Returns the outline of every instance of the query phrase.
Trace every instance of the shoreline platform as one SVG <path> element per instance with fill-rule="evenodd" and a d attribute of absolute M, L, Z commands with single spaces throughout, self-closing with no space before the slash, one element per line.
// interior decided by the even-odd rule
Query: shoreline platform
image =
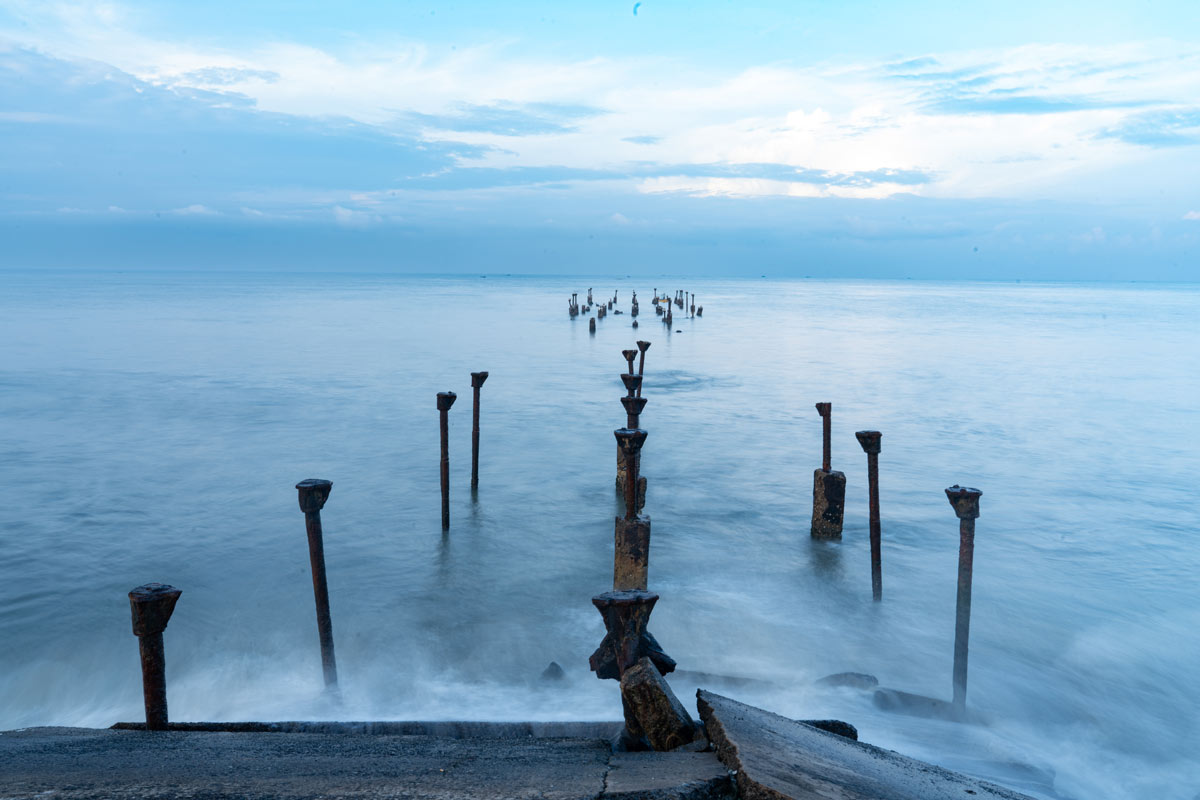
<path fill-rule="evenodd" d="M 167 731 L 146 731 L 136 724 L 120 724 L 108 729 L 41 727 L 0 732 L 0 798 L 139 798 L 285 798 L 297 800 L 315 798 L 554 798 L 560 800 L 719 800 L 725 798 L 765 798 L 885 800 L 1030 800 L 1023 795 L 701 690 L 697 704 L 709 739 L 671 752 L 614 752 L 612 742 L 622 728 L 621 722 L 583 723 L 380 722 L 176 723 Z"/>

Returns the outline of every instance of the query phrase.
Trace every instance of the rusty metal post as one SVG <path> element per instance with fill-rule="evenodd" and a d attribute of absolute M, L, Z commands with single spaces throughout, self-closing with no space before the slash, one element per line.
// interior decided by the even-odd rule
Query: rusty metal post
<path fill-rule="evenodd" d="M 479 443 L 480 435 L 480 389 L 488 377 L 488 371 L 471 372 L 471 383 L 473 390 L 472 446 L 471 490 L 478 490 Z M 594 317 L 592 323 L 594 327 Z"/>
<path fill-rule="evenodd" d="M 323 545 L 323 533 L 320 513 L 331 491 L 332 481 L 319 479 L 307 479 L 297 483 L 299 506 L 305 517 L 322 660 L 326 688 L 337 688 L 337 674 Z"/>
<path fill-rule="evenodd" d="M 444 530 L 449 529 L 449 468 L 448 445 L 448 411 L 456 400 L 456 394 L 452 392 L 438 392 L 437 397 L 437 406 L 440 417 L 440 447 L 441 451 L 440 470 L 440 475 L 442 506 L 442 526 Z"/>
<path fill-rule="evenodd" d="M 823 419 L 823 445 L 822 468 L 814 470 L 813 499 L 813 508 L 810 532 L 812 537 L 826 539 L 841 539 L 843 526 L 846 479 L 844 472 L 831 470 L 831 403 L 816 403 L 816 409 Z"/>
<path fill-rule="evenodd" d="M 828 473 L 831 469 L 831 403 L 825 402 L 815 404 L 816 409 L 822 418 L 823 426 L 823 442 L 822 469 Z"/>
<path fill-rule="evenodd" d="M 623 357 L 628 361 L 628 374 L 634 374 L 634 370 L 633 363 L 638 354 L 638 351 L 634 349 L 621 350 Z"/>
<path fill-rule="evenodd" d="M 877 602 L 882 600 L 881 549 L 878 473 L 878 455 L 881 450 L 881 433 L 877 431 L 858 431 L 855 435 L 867 456 L 868 460 L 869 503 L 873 598 Z"/>
<path fill-rule="evenodd" d="M 967 680 L 969 630 L 970 624 L 975 522 L 979 515 L 980 490 L 956 485 L 944 490 L 960 522 L 960 537 L 953 672 L 953 705 L 960 714 L 965 711 Z"/>
<path fill-rule="evenodd" d="M 638 371 L 638 375 L 641 376 L 644 374 L 644 368 L 646 352 L 652 344 L 650 342 L 640 340 L 636 342 L 640 355 Z M 639 385 L 636 396 L 641 397 L 641 386 Z"/>
<path fill-rule="evenodd" d="M 182 591 L 171 586 L 158 583 L 150 583 L 138 587 L 129 592 L 133 633 L 138 637 L 142 674 L 146 726 L 148 730 L 166 730 L 168 726 L 168 716 L 165 673 L 165 655 L 162 635 Z"/>

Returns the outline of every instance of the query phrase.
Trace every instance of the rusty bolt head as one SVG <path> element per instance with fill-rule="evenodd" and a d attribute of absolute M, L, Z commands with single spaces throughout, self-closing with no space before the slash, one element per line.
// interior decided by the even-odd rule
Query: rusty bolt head
<path fill-rule="evenodd" d="M 479 372 L 471 372 L 471 384 L 473 388 L 480 388 L 485 382 L 489 374 L 486 370 Z"/>
<path fill-rule="evenodd" d="M 959 519 L 975 519 L 979 517 L 979 502 L 982 492 L 974 488 L 958 486 L 957 484 L 944 490 Z"/>
<path fill-rule="evenodd" d="M 305 513 L 312 513 L 319 512 L 326 502 L 331 491 L 332 481 L 320 479 L 306 479 L 295 485 L 298 492 L 300 509 Z"/>
<path fill-rule="evenodd" d="M 626 397 L 619 398 L 628 415 L 639 416 L 648 401 L 648 398 L 638 397 Z"/>
<path fill-rule="evenodd" d="M 641 353 L 645 353 L 651 345 L 651 343 L 647 341 L 642 341 L 640 340 L 636 342 L 638 349 Z"/>
<path fill-rule="evenodd" d="M 133 634 L 139 637 L 160 633 L 165 629 L 182 591 L 169 585 L 158 583 L 150 583 L 137 587 L 128 593 L 131 606 Z"/>
<path fill-rule="evenodd" d="M 821 417 L 829 416 L 831 409 L 831 403 L 827 402 L 817 402 L 815 407 Z"/>
<path fill-rule="evenodd" d="M 621 378 L 627 390 L 631 396 L 641 387 L 642 381 L 642 376 L 633 374 L 622 374 Z"/>
<path fill-rule="evenodd" d="M 625 454 L 627 458 L 638 454 L 643 447 L 647 434 L 646 430 L 624 428 L 613 431 L 621 449 Z"/>
<path fill-rule="evenodd" d="M 448 411 L 454 403 L 456 399 L 456 394 L 452 392 L 439 392 L 437 395 L 437 407 L 439 411 Z"/>
<path fill-rule="evenodd" d="M 878 454 L 881 450 L 880 442 L 882 434 L 878 431 L 857 431 L 855 435 L 864 452 L 868 454 Z"/>

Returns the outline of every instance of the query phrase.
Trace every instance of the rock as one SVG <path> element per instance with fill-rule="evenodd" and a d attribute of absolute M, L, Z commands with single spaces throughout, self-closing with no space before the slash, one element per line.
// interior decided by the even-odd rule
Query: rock
<path fill-rule="evenodd" d="M 556 662 L 552 661 L 540 675 L 542 681 L 561 681 L 565 679 L 565 673 L 562 667 Z"/>
<path fill-rule="evenodd" d="M 697 733 L 697 726 L 649 657 L 642 657 L 635 665 L 625 670 L 621 678 L 621 691 L 626 710 L 627 726 L 633 731 L 632 721 L 655 751 L 664 752 L 695 741 Z"/>
<path fill-rule="evenodd" d="M 803 723 L 818 729 L 856 741 L 858 740 L 858 732 L 856 727 L 847 722 L 840 720 L 801 720 Z"/>
<path fill-rule="evenodd" d="M 816 681 L 816 685 L 827 686 L 848 687 L 865 690 L 870 690 L 878 687 L 878 679 L 874 676 L 866 673 L 844 672 L 826 676 Z"/>
<path fill-rule="evenodd" d="M 978 721 L 978 716 L 966 709 L 956 708 L 951 702 L 894 689 L 882 688 L 876 691 L 873 696 L 874 705 L 883 710 L 919 717 L 960 721 Z"/>
<path fill-rule="evenodd" d="M 699 713 L 718 756 L 727 769 L 735 772 L 738 797 L 807 800 L 966 800 L 1033 800 L 1027 796 L 883 749 L 832 734 L 704 690 L 697 691 Z"/>

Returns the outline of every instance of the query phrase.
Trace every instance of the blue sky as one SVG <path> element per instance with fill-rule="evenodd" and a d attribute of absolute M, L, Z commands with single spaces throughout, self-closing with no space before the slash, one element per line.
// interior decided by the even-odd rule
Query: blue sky
<path fill-rule="evenodd" d="M 7 242 L 0 267 L 287 268 L 486 272 L 607 272 L 852 276 L 1196 280 L 1200 244 L 1200 3 L 683 3 L 559 3 L 73 2 L 0 0 L 0 236 Z"/>

